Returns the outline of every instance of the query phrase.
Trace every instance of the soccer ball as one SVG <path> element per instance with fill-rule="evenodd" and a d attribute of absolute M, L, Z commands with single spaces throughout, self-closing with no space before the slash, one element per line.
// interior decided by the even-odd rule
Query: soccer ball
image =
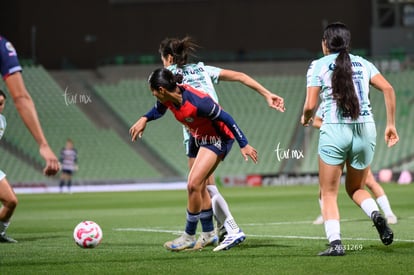
<path fill-rule="evenodd" d="M 102 231 L 99 225 L 96 223 L 92 221 L 83 221 L 77 225 L 74 230 L 73 235 L 76 244 L 82 248 L 93 248 L 97 247 L 100 243 L 102 239 L 103 235 Z"/>

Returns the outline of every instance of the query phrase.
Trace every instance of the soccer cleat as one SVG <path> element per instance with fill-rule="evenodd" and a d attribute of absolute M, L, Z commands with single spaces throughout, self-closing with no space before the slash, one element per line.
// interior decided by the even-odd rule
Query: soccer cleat
<path fill-rule="evenodd" d="M 193 248 L 196 242 L 195 240 L 195 236 L 193 235 L 188 235 L 188 234 L 184 232 L 183 235 L 176 239 L 172 241 L 169 241 L 164 244 L 164 246 L 167 250 L 174 251 L 180 251 Z"/>
<path fill-rule="evenodd" d="M 390 224 L 397 224 L 398 219 L 397 218 L 395 215 L 390 215 L 386 216 L 387 223 Z"/>
<path fill-rule="evenodd" d="M 194 246 L 192 249 L 195 250 L 200 250 L 207 246 L 212 245 L 216 246 L 218 243 L 218 238 L 214 230 L 210 232 L 202 232 L 199 237 Z"/>
<path fill-rule="evenodd" d="M 371 213 L 371 218 L 379 234 L 381 240 L 384 245 L 390 245 L 393 241 L 393 233 L 391 229 L 389 227 L 386 220 L 383 218 L 379 211 L 375 211 Z"/>
<path fill-rule="evenodd" d="M 239 230 L 239 232 L 235 234 L 230 234 L 226 235 L 224 240 L 221 243 L 221 244 L 216 247 L 213 251 L 227 250 L 239 244 L 244 241 L 246 237 L 243 231 Z"/>
<path fill-rule="evenodd" d="M 324 223 L 323 216 L 321 215 L 319 215 L 313 222 L 314 226 L 315 225 L 323 224 Z"/>
<path fill-rule="evenodd" d="M 329 244 L 329 248 L 319 253 L 318 256 L 343 256 L 345 255 L 345 251 L 343 246 L 340 240 L 335 240 Z"/>
<path fill-rule="evenodd" d="M 16 243 L 18 242 L 14 239 L 5 235 L 6 234 L 0 234 L 0 242 L 3 243 Z"/>

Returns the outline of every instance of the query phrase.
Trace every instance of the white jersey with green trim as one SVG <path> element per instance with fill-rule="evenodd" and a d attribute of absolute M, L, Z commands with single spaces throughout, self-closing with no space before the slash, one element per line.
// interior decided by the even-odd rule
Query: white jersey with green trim
<path fill-rule="evenodd" d="M 361 57 L 350 54 L 350 57 L 352 65 L 354 86 L 360 105 L 360 115 L 356 120 L 352 120 L 349 116 L 344 115 L 340 112 L 332 95 L 332 87 L 331 82 L 333 71 L 338 53 L 334 53 L 323 57 L 312 62 L 307 72 L 307 87 L 321 87 L 320 97 L 321 101 L 319 108 L 320 114 L 323 120 L 323 123 L 357 123 L 374 122 L 369 97 L 370 79 L 379 73 L 378 69 L 370 62 Z"/>
<path fill-rule="evenodd" d="M 217 67 L 211 66 L 206 66 L 203 62 L 199 62 L 195 64 L 187 64 L 182 67 L 178 67 L 176 64 L 166 67 L 175 74 L 179 74 L 183 75 L 183 83 L 191 86 L 210 95 L 218 103 L 218 98 L 213 84 L 218 84 L 220 72 L 222 69 Z"/>

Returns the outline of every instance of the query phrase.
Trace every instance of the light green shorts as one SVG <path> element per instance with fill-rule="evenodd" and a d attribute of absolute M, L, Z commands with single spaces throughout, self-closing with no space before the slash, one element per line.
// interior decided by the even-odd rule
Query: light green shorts
<path fill-rule="evenodd" d="M 351 166 L 356 169 L 364 169 L 370 165 L 373 159 L 376 145 L 376 130 L 375 123 L 357 123 L 355 124 L 323 124 L 320 129 L 320 134 L 318 152 L 321 159 L 326 163 L 330 165 L 338 165 L 344 163 L 347 159 Z"/>

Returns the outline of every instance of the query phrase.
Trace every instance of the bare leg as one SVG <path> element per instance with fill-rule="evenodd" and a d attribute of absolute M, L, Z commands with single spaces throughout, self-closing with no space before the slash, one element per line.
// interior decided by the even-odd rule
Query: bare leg
<path fill-rule="evenodd" d="M 0 209 L 0 242 L 14 243 L 18 241 L 6 236 L 6 231 L 10 223 L 10 220 L 18 203 L 17 197 L 16 197 L 15 193 L 5 177 L 0 181 L 0 198 L 2 205 Z"/>
<path fill-rule="evenodd" d="M 18 200 L 12 188 L 5 177 L 0 182 L 0 199 L 2 203 L 3 207 L 0 209 L 0 221 L 3 222 L 8 222 L 13 214 L 16 207 L 18 203 Z"/>
<path fill-rule="evenodd" d="M 389 201 L 387 195 L 386 195 L 384 190 L 380 184 L 376 181 L 374 176 L 372 173 L 371 169 L 369 169 L 366 180 L 366 184 L 367 186 L 372 192 L 375 197 L 378 204 L 384 213 L 389 224 L 396 224 L 398 219 L 397 218 L 397 217 L 393 212 Z"/>
<path fill-rule="evenodd" d="M 342 174 L 343 164 L 339 165 L 329 165 L 327 164 L 319 158 L 319 173 L 320 191 L 323 219 L 326 236 L 330 244 L 329 248 L 318 255 L 323 256 L 340 256 L 345 255 L 341 241 L 340 228 L 340 220 L 339 211 L 337 203 L 337 199 L 340 183 L 340 179 Z"/>

